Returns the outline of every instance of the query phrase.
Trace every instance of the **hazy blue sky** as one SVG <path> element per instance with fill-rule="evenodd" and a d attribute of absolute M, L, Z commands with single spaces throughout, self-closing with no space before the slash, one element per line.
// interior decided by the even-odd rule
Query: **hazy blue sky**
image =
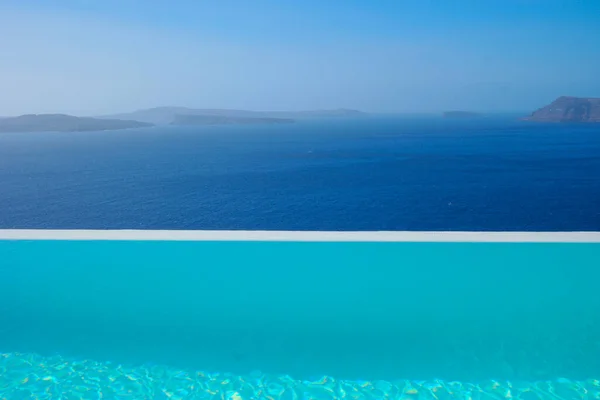
<path fill-rule="evenodd" d="M 528 111 L 543 105 L 559 95 L 600 96 L 600 0 L 436 0 L 45 0 L 0 0 L 0 116 L 32 112 L 66 112 L 85 116 L 164 105 L 267 110 L 290 110 L 343 107 L 386 112 L 416 112 L 461 109 L 489 111 Z"/>

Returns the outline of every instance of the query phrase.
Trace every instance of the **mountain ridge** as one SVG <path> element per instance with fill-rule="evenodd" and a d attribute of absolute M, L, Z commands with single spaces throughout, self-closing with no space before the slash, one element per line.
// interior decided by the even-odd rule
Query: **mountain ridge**
<path fill-rule="evenodd" d="M 180 126 L 216 125 L 233 125 L 278 124 L 283 124 L 296 122 L 292 119 L 261 117 L 235 117 L 208 115 L 194 115 L 176 114 L 173 120 L 170 124 Z"/>
<path fill-rule="evenodd" d="M 0 132 L 71 132 L 94 131 L 119 130 L 125 129 L 149 127 L 153 126 L 153 124 L 130 120 L 110 119 L 103 119 L 88 117 L 78 117 L 66 114 L 25 114 L 21 116 L 0 118 Z"/>
<path fill-rule="evenodd" d="M 600 98 L 565 96 L 560 96 L 549 104 L 535 111 L 528 117 L 522 119 L 528 121 L 547 122 L 577 122 L 596 123 L 600 122 Z"/>

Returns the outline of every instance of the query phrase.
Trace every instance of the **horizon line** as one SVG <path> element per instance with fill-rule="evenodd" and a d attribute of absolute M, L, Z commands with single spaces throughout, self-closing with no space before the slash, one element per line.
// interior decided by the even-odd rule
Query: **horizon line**
<path fill-rule="evenodd" d="M 108 114 L 86 114 L 63 112 L 29 112 L 18 114 L 0 114 L 0 119 L 14 118 L 26 116 L 53 115 L 60 115 L 81 118 L 87 118 L 106 119 L 106 117 L 113 117 L 162 108 L 184 108 L 192 110 L 219 111 L 236 111 L 262 113 L 291 113 L 339 111 L 343 110 L 360 112 L 364 116 L 409 116 L 422 115 L 441 116 L 445 113 L 454 112 L 470 112 L 479 114 L 483 116 L 490 115 L 498 115 L 519 114 L 528 115 L 532 113 L 531 111 L 521 110 L 498 110 L 494 111 L 468 110 L 461 110 L 423 111 L 365 111 L 361 109 L 336 108 L 326 109 L 309 109 L 297 111 L 289 110 L 262 110 L 226 108 L 195 108 L 181 106 L 183 107 L 152 107 L 145 109 L 137 109 L 133 111 L 123 112 L 116 112 Z"/>

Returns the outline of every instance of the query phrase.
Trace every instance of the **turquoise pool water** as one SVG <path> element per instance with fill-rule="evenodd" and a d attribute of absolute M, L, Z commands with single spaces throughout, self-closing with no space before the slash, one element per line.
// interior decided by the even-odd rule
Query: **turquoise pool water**
<path fill-rule="evenodd" d="M 152 398 L 277 399 L 364 398 L 485 399 L 498 398 L 547 399 L 600 398 L 600 243 L 275 242 L 271 241 L 86 241 L 4 240 L 0 242 L 0 398 Z"/>

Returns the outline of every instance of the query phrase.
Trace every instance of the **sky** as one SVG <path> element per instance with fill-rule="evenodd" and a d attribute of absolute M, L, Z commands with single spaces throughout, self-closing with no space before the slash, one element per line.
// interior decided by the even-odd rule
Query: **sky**
<path fill-rule="evenodd" d="M 176 106 L 262 110 L 296 110 L 350 108 L 371 112 L 400 113 L 440 112 L 446 110 L 466 110 L 490 112 L 532 111 L 563 95 L 600 97 L 600 0 L 587 0 L 173 0 L 0 0 L 0 116 L 34 113 L 67 113 L 77 115 L 101 115 L 159 106 Z"/>

